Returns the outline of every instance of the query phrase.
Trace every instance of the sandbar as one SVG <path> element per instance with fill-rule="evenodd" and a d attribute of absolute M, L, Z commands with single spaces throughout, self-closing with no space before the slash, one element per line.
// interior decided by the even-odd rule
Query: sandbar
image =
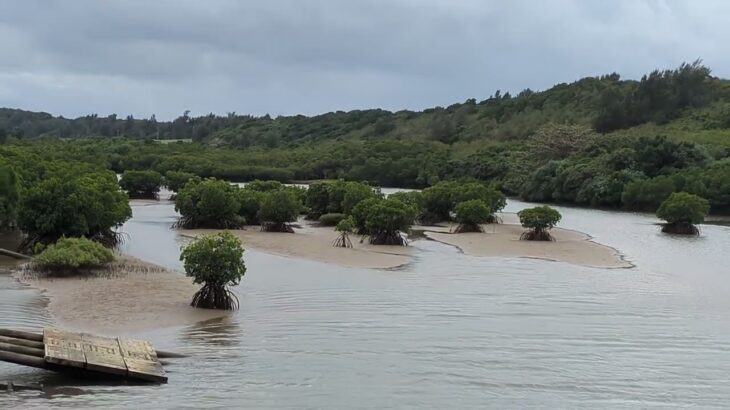
<path fill-rule="evenodd" d="M 590 235 L 577 231 L 559 228 L 555 228 L 550 231 L 555 240 L 551 242 L 533 241 L 523 241 L 518 239 L 525 230 L 518 222 L 516 214 L 502 213 L 503 223 L 483 225 L 484 233 L 451 233 L 457 225 L 451 224 L 435 226 L 420 226 L 414 228 L 422 231 L 427 238 L 457 247 L 464 253 L 471 256 L 494 257 L 522 257 L 564 262 L 580 266 L 602 268 L 629 268 L 635 266 L 624 259 L 616 249 L 593 241 Z"/>
<path fill-rule="evenodd" d="M 99 273 L 65 277 L 50 277 L 36 274 L 27 269 L 16 271 L 15 275 L 19 280 L 40 290 L 49 299 L 49 310 L 58 325 L 68 330 L 88 331 L 92 330 L 104 334 L 128 333 L 190 324 L 231 314 L 227 311 L 194 308 L 189 305 L 194 293 L 199 289 L 199 285 L 194 285 L 191 278 L 127 256 L 119 256 L 110 268 Z"/>

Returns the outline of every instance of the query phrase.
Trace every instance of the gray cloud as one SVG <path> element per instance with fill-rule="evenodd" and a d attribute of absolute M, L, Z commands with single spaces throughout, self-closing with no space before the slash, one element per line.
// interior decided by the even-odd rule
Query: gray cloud
<path fill-rule="evenodd" d="M 307 114 L 359 108 L 417 109 L 487 96 L 497 89 L 517 92 L 524 88 L 543 89 L 557 83 L 615 71 L 634 79 L 654 68 L 669 68 L 701 56 L 719 77 L 730 74 L 730 57 L 723 46 L 729 34 L 730 3 L 719 0 L 625 0 L 603 1 L 561 0 L 544 1 L 460 0 L 314 0 L 240 1 L 230 0 L 170 1 L 27 0 L 0 4 L 0 105 L 78 116 L 88 113 L 173 117 L 190 108 L 194 114 L 235 112 L 261 114 Z"/>

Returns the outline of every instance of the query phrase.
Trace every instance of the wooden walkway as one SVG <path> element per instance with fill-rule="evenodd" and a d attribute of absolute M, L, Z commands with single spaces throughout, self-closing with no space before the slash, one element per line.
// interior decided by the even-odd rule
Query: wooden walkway
<path fill-rule="evenodd" d="M 43 329 L 43 335 L 31 333 L 0 329 L 0 360 L 58 371 L 70 371 L 86 373 L 90 376 L 101 373 L 107 375 L 132 380 L 166 383 L 167 377 L 158 358 L 158 354 L 149 342 L 122 338 L 111 338 L 96 336 L 84 333 L 74 333 L 48 327 Z"/>

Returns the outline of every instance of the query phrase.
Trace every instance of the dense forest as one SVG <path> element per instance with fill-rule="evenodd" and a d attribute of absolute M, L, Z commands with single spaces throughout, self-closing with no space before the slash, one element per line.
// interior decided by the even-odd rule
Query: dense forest
<path fill-rule="evenodd" d="M 446 179 L 475 179 L 496 184 L 504 193 L 535 201 L 572 203 L 589 206 L 653 210 L 673 192 L 686 191 L 709 199 L 713 213 L 730 213 L 730 81 L 714 77 L 699 61 L 670 70 L 656 70 L 638 80 L 623 80 L 616 74 L 585 78 L 569 84 L 560 84 L 539 93 L 528 89 L 514 95 L 498 92 L 483 101 L 472 99 L 446 107 L 437 107 L 420 112 L 372 110 L 329 113 L 317 116 L 258 117 L 238 115 L 190 117 L 188 112 L 171 122 L 144 119 L 89 116 L 71 119 L 13 109 L 0 109 L 0 177 L 7 168 L 15 171 L 21 188 L 51 175 L 65 162 L 79 162 L 118 172 L 129 170 L 179 171 L 231 180 L 274 179 L 280 181 L 334 179 L 365 181 L 382 186 L 425 187 Z"/>

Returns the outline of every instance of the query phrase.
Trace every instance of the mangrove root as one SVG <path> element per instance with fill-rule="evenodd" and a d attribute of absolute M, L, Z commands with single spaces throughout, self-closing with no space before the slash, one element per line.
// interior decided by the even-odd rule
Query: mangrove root
<path fill-rule="evenodd" d="M 554 237 L 544 230 L 529 230 L 521 234 L 520 240 L 539 241 L 555 241 Z"/>
<path fill-rule="evenodd" d="M 456 233 L 478 232 L 484 232 L 482 227 L 478 224 L 468 223 L 463 223 L 458 225 L 454 231 Z"/>
<path fill-rule="evenodd" d="M 694 225 L 690 223 L 668 223 L 663 225 L 662 232 L 666 233 L 684 235 L 689 235 L 698 236 L 700 233 L 699 229 Z"/>
<path fill-rule="evenodd" d="M 407 241 L 405 237 L 398 231 L 383 231 L 369 234 L 369 243 L 375 245 L 390 245 L 407 246 Z"/>
<path fill-rule="evenodd" d="M 224 286 L 205 284 L 199 291 L 194 294 L 193 300 L 190 305 L 197 308 L 229 310 L 236 310 L 239 306 L 239 302 L 237 297 L 229 290 Z"/>
<path fill-rule="evenodd" d="M 335 247 L 352 248 L 353 246 L 351 241 L 349 237 L 346 233 L 344 233 L 339 236 L 332 242 L 332 246 Z"/>
<path fill-rule="evenodd" d="M 289 224 L 283 223 L 279 223 L 265 222 L 261 224 L 261 231 L 268 232 L 275 232 L 294 233 L 293 228 Z"/>

